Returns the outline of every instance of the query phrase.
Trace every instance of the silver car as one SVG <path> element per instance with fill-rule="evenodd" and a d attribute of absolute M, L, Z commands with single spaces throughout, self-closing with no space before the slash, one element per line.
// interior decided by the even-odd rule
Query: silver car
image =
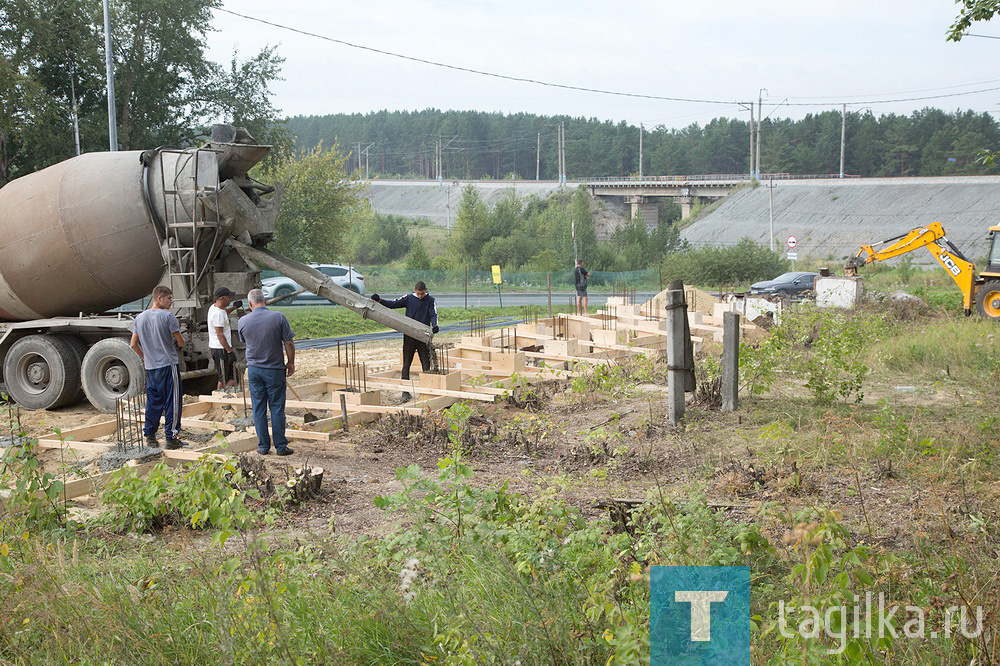
<path fill-rule="evenodd" d="M 337 264 L 311 264 L 309 265 L 332 279 L 335 284 L 360 294 L 365 295 L 364 277 L 351 267 Z M 289 277 L 277 275 L 262 279 L 262 290 L 266 300 L 277 298 L 304 288 Z M 319 296 L 307 291 L 292 298 L 286 299 L 280 303 L 289 304 L 302 301 L 312 301 L 329 302 Z"/>

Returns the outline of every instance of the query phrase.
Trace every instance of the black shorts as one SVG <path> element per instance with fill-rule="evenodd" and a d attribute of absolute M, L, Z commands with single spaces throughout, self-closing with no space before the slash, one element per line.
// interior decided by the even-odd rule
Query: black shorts
<path fill-rule="evenodd" d="M 577 285 L 576 290 L 577 296 L 583 298 L 588 298 L 587 287 L 585 286 L 581 287 Z"/>
<path fill-rule="evenodd" d="M 218 382 L 223 384 L 234 379 L 235 375 L 236 354 L 232 352 L 227 352 L 223 349 L 212 348 L 212 355 L 217 371 Z"/>

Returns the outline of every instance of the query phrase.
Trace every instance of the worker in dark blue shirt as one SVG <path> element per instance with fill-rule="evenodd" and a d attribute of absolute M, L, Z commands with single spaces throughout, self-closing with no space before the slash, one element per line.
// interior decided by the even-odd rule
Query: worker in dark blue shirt
<path fill-rule="evenodd" d="M 414 287 L 414 292 L 396 300 L 382 300 L 378 294 L 373 294 L 371 298 L 386 307 L 393 309 L 405 308 L 406 316 L 431 327 L 434 334 L 438 333 L 438 315 L 434 297 L 429 295 L 424 281 L 418 281 Z M 409 372 L 415 351 L 419 356 L 423 371 L 427 373 L 431 368 L 430 350 L 426 344 L 416 339 L 403 335 L 403 361 L 401 378 L 405 380 L 409 379 Z M 412 396 L 405 391 L 402 398 L 409 400 Z"/>

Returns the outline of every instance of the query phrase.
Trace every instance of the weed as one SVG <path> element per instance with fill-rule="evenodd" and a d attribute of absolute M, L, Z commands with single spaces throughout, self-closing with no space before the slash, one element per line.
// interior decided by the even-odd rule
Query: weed
<path fill-rule="evenodd" d="M 234 462 L 218 462 L 207 458 L 175 470 L 162 463 L 157 464 L 145 477 L 139 477 L 134 470 L 123 468 L 114 474 L 101 494 L 101 499 L 105 509 L 99 521 L 103 525 L 122 532 L 159 530 L 168 525 L 186 526 L 195 529 L 211 527 L 217 529 L 212 540 L 220 546 L 238 530 L 249 527 L 261 517 L 273 522 L 273 513 L 260 514 L 247 505 L 246 499 L 261 501 L 261 494 L 255 487 L 244 491 L 238 488 L 248 482 Z"/>

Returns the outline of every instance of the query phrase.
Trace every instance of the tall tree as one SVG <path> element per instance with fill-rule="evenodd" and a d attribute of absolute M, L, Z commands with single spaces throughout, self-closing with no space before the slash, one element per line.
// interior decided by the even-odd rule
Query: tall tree
<path fill-rule="evenodd" d="M 263 170 L 263 179 L 284 185 L 284 196 L 276 225 L 274 249 L 296 260 L 307 262 L 326 262 L 335 260 L 345 248 L 345 236 L 352 218 L 352 212 L 358 204 L 359 182 L 348 178 L 345 156 L 334 145 L 329 151 L 318 146 L 301 156 L 286 153 L 267 165 Z"/>

